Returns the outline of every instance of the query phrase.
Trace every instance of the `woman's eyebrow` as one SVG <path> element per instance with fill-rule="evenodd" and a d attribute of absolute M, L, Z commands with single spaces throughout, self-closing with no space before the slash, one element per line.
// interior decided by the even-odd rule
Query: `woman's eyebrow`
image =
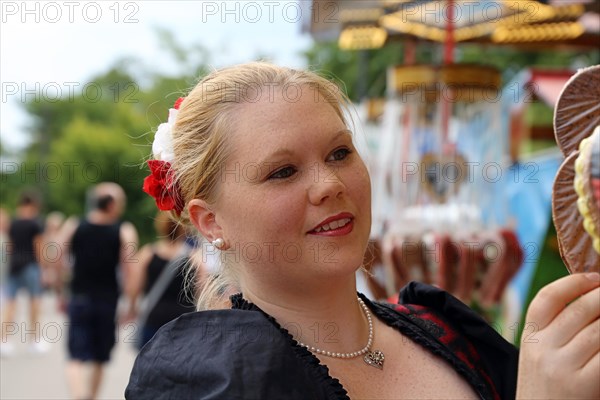
<path fill-rule="evenodd" d="M 285 156 L 290 156 L 295 154 L 295 151 L 288 148 L 280 148 L 275 151 L 269 154 L 259 161 L 257 165 L 264 165 L 262 164 L 272 163 L 271 159 L 272 160 Z M 352 132 L 347 129 L 342 129 L 332 135 L 330 142 L 334 142 L 336 140 L 341 136 L 346 135 L 350 135 L 351 137 Z"/>
<path fill-rule="evenodd" d="M 281 157 L 286 156 L 290 156 L 294 154 L 294 151 L 290 149 L 286 148 L 280 148 L 275 151 L 271 153 L 258 162 L 258 165 L 264 165 L 262 164 L 272 163 L 271 159 L 272 160 Z"/>
<path fill-rule="evenodd" d="M 342 129 L 334 134 L 331 140 L 331 142 L 335 141 L 337 139 L 341 136 L 344 135 L 348 135 L 352 136 L 352 132 L 348 129 Z"/>

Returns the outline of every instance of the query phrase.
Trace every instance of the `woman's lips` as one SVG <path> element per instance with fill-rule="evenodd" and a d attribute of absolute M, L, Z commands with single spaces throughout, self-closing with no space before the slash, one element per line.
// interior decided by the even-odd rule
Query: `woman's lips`
<path fill-rule="evenodd" d="M 336 236 L 341 236 L 349 234 L 353 229 L 353 220 L 350 220 L 346 225 L 333 229 L 326 231 L 322 231 L 318 232 L 314 231 L 309 232 L 309 234 L 314 235 L 331 237 Z"/>
<path fill-rule="evenodd" d="M 314 229 L 308 232 L 309 234 L 323 236 L 340 236 L 345 235 L 349 233 L 353 230 L 353 223 L 354 219 L 352 214 L 348 213 L 342 213 L 332 217 L 328 218 L 321 223 Z"/>

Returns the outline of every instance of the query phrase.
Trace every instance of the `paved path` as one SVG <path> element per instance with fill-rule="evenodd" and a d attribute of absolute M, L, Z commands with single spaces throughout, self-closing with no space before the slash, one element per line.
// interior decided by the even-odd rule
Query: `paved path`
<path fill-rule="evenodd" d="M 65 316 L 57 311 L 56 301 L 53 296 L 47 295 L 43 297 L 42 316 L 42 321 L 35 333 L 24 332 L 22 324 L 26 317 L 25 311 L 27 306 L 23 298 L 19 298 L 19 308 L 16 328 L 20 329 L 9 339 L 15 346 L 17 351 L 14 357 L 0 359 L 0 399 L 4 400 L 21 399 L 68 399 L 69 395 L 65 378 L 66 352 L 66 321 Z M 136 354 L 130 339 L 133 332 L 133 324 L 120 328 L 117 343 L 113 351 L 111 361 L 106 368 L 104 380 L 100 392 L 100 399 L 124 399 L 123 395 Z M 24 343 L 24 339 L 31 341 L 38 338 L 45 339 L 48 344 L 48 352 L 41 354 L 32 354 L 29 343 Z"/>

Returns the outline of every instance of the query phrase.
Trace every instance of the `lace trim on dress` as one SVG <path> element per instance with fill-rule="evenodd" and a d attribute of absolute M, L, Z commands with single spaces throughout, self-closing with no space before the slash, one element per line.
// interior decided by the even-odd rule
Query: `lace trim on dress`
<path fill-rule="evenodd" d="M 285 328 L 281 327 L 279 323 L 271 316 L 254 304 L 249 302 L 243 298 L 242 294 L 238 293 L 230 297 L 233 309 L 257 311 L 263 314 L 284 336 L 299 358 L 303 360 L 308 365 L 320 387 L 325 391 L 328 399 L 346 400 L 350 400 L 349 396 L 339 380 L 330 376 L 327 366 L 320 364 L 320 360 L 312 353 L 308 350 L 300 345 Z"/>
<path fill-rule="evenodd" d="M 458 358 L 452 351 L 441 343 L 420 324 L 413 320 L 407 315 L 393 309 L 391 305 L 386 305 L 372 302 L 359 292 L 359 295 L 375 315 L 382 319 L 385 323 L 394 328 L 418 344 L 426 348 L 431 352 L 447 361 L 470 384 L 482 399 L 493 399 L 488 387 L 481 377 L 463 361 Z M 230 296 L 233 309 L 257 311 L 263 314 L 284 336 L 299 357 L 309 365 L 322 389 L 326 391 L 328 398 L 343 400 L 350 400 L 346 391 L 339 380 L 330 376 L 328 368 L 320 363 L 319 359 L 307 349 L 299 345 L 297 341 L 271 316 L 252 303 L 244 299 L 241 293 Z M 443 329 L 432 324 L 435 329 Z"/>

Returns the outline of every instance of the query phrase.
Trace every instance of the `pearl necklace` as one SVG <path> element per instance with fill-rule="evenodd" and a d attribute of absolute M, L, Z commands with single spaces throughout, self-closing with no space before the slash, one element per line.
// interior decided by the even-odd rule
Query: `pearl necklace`
<path fill-rule="evenodd" d="M 366 346 L 359 350 L 354 352 L 344 353 L 332 352 L 313 347 L 298 341 L 298 344 L 312 352 L 329 357 L 336 358 L 351 359 L 359 356 L 364 355 L 363 361 L 371 366 L 381 369 L 383 368 L 384 356 L 383 352 L 379 351 L 380 350 L 371 351 L 371 347 L 373 342 L 374 332 L 371 314 L 368 308 L 362 299 L 358 296 L 358 301 L 367 319 L 369 332 L 368 335 L 368 340 Z"/>

